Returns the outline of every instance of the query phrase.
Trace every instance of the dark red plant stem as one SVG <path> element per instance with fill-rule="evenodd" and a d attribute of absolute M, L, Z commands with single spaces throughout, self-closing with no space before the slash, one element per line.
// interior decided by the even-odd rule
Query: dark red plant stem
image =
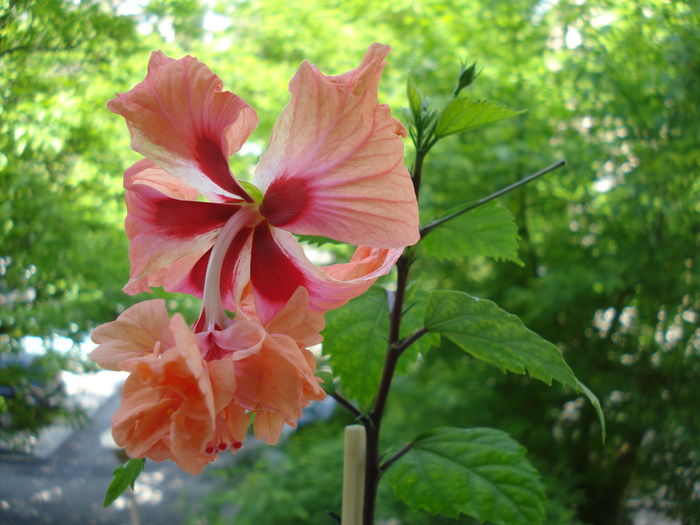
<path fill-rule="evenodd" d="M 388 470 L 391 465 L 397 461 L 411 449 L 413 445 L 413 442 L 407 444 L 403 447 L 395 454 L 381 465 L 379 470 L 381 475 Z"/>
<path fill-rule="evenodd" d="M 333 392 L 329 394 L 332 397 L 342 406 L 357 418 L 361 419 L 364 417 L 362 412 L 343 396 L 337 392 Z"/>
<path fill-rule="evenodd" d="M 374 525 L 374 518 L 378 485 L 382 472 L 380 467 L 379 448 L 381 424 L 393 377 L 399 357 L 414 341 L 426 332 L 414 334 L 402 342 L 400 332 L 405 295 L 412 258 L 412 249 L 408 248 L 396 263 L 397 269 L 397 286 L 390 318 L 390 329 L 386 356 L 382 375 L 372 411 L 362 421 L 366 430 L 366 455 L 365 486 L 363 512 L 363 525 Z M 418 198 L 423 164 L 426 155 L 432 144 L 427 147 L 417 144 L 415 161 L 412 172 L 412 178 L 417 199 Z"/>
<path fill-rule="evenodd" d="M 397 288 L 390 320 L 390 329 L 387 353 L 380 383 L 375 400 L 374 406 L 367 419 L 363 422 L 365 426 L 367 437 L 366 463 L 363 520 L 363 525 L 374 525 L 374 517 L 378 485 L 381 474 L 379 462 L 379 446 L 380 432 L 383 415 L 396 366 L 402 351 L 400 340 L 400 330 L 404 299 L 410 265 L 409 257 L 405 253 L 397 263 Z"/>
<path fill-rule="evenodd" d="M 366 430 L 366 450 L 365 485 L 363 511 L 363 525 L 374 525 L 374 518 L 378 485 L 382 474 L 391 463 L 380 466 L 379 448 L 381 424 L 393 377 L 399 357 L 410 345 L 428 331 L 422 329 L 401 341 L 401 324 L 404 307 L 404 302 L 410 268 L 413 261 L 413 249 L 408 247 L 397 262 L 397 285 L 390 317 L 389 337 L 384 367 L 372 410 L 360 419 Z M 430 149 L 437 140 L 433 136 L 433 127 L 424 138 L 421 128 L 415 143 L 416 149 L 415 159 L 411 176 L 416 196 L 418 200 L 424 159 Z"/>

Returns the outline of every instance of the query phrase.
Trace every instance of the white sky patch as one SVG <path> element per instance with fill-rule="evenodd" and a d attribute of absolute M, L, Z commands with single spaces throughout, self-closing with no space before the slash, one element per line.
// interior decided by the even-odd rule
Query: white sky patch
<path fill-rule="evenodd" d="M 211 32 L 217 32 L 222 31 L 228 29 L 231 25 L 231 20 L 228 16 L 220 15 L 211 11 L 207 11 L 204 16 L 203 21 L 203 27 L 206 31 Z"/>
<path fill-rule="evenodd" d="M 239 152 L 240 155 L 251 155 L 256 157 L 261 155 L 263 151 L 263 146 L 258 143 L 252 141 L 248 141 L 244 143 Z"/>
<path fill-rule="evenodd" d="M 116 10 L 116 14 L 120 16 L 131 16 L 143 14 L 145 8 L 148 4 L 150 0 L 124 0 L 117 5 Z"/>
<path fill-rule="evenodd" d="M 582 45 L 582 36 L 580 32 L 576 29 L 572 27 L 568 27 L 566 32 L 565 39 L 565 44 L 568 49 L 574 49 Z"/>
<path fill-rule="evenodd" d="M 304 248 L 304 252 L 308 259 L 312 262 L 317 265 L 327 265 L 332 263 L 334 259 L 332 253 L 326 250 L 323 250 L 316 247 L 305 245 Z"/>
<path fill-rule="evenodd" d="M 79 403 L 84 409 L 96 408 L 106 398 L 110 396 L 115 392 L 117 385 L 126 379 L 128 373 L 108 370 L 102 370 L 98 372 L 86 374 L 76 374 L 71 372 L 63 371 L 61 375 L 67 394 L 72 397 L 79 396 L 81 402 Z"/>
<path fill-rule="evenodd" d="M 596 180 L 593 184 L 595 191 L 600 192 L 598 193 L 603 193 L 607 192 L 615 186 L 615 180 L 611 177 L 603 177 L 603 178 Z"/>
<path fill-rule="evenodd" d="M 617 20 L 617 16 L 610 11 L 602 10 L 593 16 L 590 21 L 591 26 L 595 28 L 599 28 L 611 25 L 613 23 Z"/>
<path fill-rule="evenodd" d="M 163 18 L 158 22 L 157 27 L 158 31 L 165 41 L 170 43 L 174 41 L 175 37 L 175 33 L 173 23 L 173 18 L 169 16 Z"/>
<path fill-rule="evenodd" d="M 88 356 L 86 355 L 97 346 L 88 338 L 77 344 L 69 338 L 59 336 L 55 336 L 44 343 L 44 339 L 34 336 L 25 336 L 21 342 L 24 353 L 37 356 L 46 354 L 46 348 L 50 348 L 57 352 L 64 354 L 76 348 L 77 348 L 82 356 Z"/>
<path fill-rule="evenodd" d="M 556 0 L 541 0 L 535 7 L 533 13 L 533 22 L 539 23 L 547 12 L 557 3 Z"/>

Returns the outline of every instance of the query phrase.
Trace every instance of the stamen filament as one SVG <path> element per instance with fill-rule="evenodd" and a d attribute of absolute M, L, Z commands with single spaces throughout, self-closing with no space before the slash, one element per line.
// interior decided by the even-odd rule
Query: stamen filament
<path fill-rule="evenodd" d="M 253 218 L 250 208 L 242 207 L 231 216 L 221 229 L 210 256 L 206 271 L 203 296 L 203 306 L 205 313 L 205 325 L 207 330 L 214 330 L 216 325 L 224 329 L 228 319 L 223 308 L 220 286 L 224 259 L 228 250 L 236 235 L 247 223 L 252 222 Z"/>

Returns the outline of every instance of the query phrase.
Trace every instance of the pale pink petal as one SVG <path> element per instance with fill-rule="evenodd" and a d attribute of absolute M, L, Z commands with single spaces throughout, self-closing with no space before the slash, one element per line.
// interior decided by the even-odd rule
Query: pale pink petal
<path fill-rule="evenodd" d="M 229 352 L 235 352 L 235 359 L 241 359 L 253 354 L 259 353 L 264 341 L 266 335 L 265 331 L 259 323 L 250 321 L 240 320 L 236 318 L 229 327 L 221 331 L 215 331 L 213 334 L 213 340 L 217 346 Z"/>
<path fill-rule="evenodd" d="M 403 164 L 403 126 L 390 116 L 389 107 L 377 104 L 377 87 L 390 47 L 373 43 L 358 68 L 339 76 L 324 76 L 313 66 L 304 62 L 290 84 L 291 101 L 278 119 L 268 148 L 256 169 L 255 182 L 266 194 L 260 210 L 273 225 L 296 233 L 325 236 L 353 244 L 390 248 L 404 247 L 419 241 L 417 202 L 410 176 Z"/>
<path fill-rule="evenodd" d="M 305 287 L 308 291 L 310 309 L 318 311 L 325 311 L 340 307 L 351 299 L 365 292 L 377 278 L 388 273 L 402 252 L 402 249 L 359 248 L 351 262 L 331 266 L 324 270 L 317 267 L 307 259 L 301 247 L 291 234 L 263 223 L 256 227 L 251 252 L 250 277 L 257 313 L 263 323 L 267 323 L 282 310 L 299 286 Z"/>
<path fill-rule="evenodd" d="M 139 303 L 129 308 L 119 315 L 117 320 L 101 325 L 94 329 L 91 335 L 92 341 L 100 345 L 89 354 L 91 359 L 102 367 L 111 370 L 123 370 L 120 364 L 126 360 L 144 356 L 152 353 L 158 349 L 168 330 L 169 320 L 164 299 L 154 299 Z"/>
<path fill-rule="evenodd" d="M 199 191 L 184 183 L 178 179 L 170 175 L 148 159 L 143 159 L 138 161 L 124 172 L 124 188 L 127 190 L 134 190 L 136 185 L 143 184 L 150 186 L 163 194 L 176 199 L 185 200 L 196 200 L 199 195 Z"/>
<path fill-rule="evenodd" d="M 131 135 L 133 148 L 167 172 L 204 194 L 220 194 L 251 199 L 233 178 L 228 165 L 228 156 L 238 151 L 257 124 L 257 115 L 244 101 L 232 93 L 221 91 L 223 82 L 203 64 L 191 56 L 176 60 L 167 57 L 158 50 L 152 54 L 146 79 L 132 89 L 109 101 L 108 108 L 126 119 Z"/>

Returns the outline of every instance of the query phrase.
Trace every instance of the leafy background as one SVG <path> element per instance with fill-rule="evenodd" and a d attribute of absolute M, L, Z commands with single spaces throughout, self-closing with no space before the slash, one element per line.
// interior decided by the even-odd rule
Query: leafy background
<path fill-rule="evenodd" d="M 391 395 L 385 432 L 386 447 L 407 441 L 424 431 L 441 425 L 502 428 L 524 445 L 547 486 L 547 523 L 623 524 L 640 505 L 699 524 L 700 498 L 694 483 L 700 478 L 698 284 L 700 157 L 700 6 L 697 1 L 588 0 L 584 2 L 455 0 L 451 1 L 319 1 L 122 1 L 0 0 L 0 352 L 18 355 L 26 335 L 45 339 L 42 375 L 63 368 L 86 369 L 79 355 L 51 352 L 57 334 L 81 343 L 92 326 L 110 320 L 134 300 L 119 291 L 128 276 L 120 173 L 135 159 L 122 121 L 105 110 L 104 101 L 143 78 L 149 53 L 157 47 L 172 55 L 195 54 L 256 109 L 261 122 L 244 154 L 231 160 L 236 173 L 249 174 L 286 99 L 286 84 L 303 58 L 334 74 L 352 68 L 372 40 L 394 47 L 381 87 L 380 99 L 396 108 L 407 105 L 405 88 L 408 71 L 424 95 L 445 103 L 463 58 L 477 59 L 482 72 L 468 94 L 528 111 L 524 115 L 441 141 L 427 159 L 421 201 L 425 218 L 433 218 L 460 204 L 477 199 L 563 157 L 568 166 L 500 200 L 517 220 L 520 267 L 511 253 L 495 258 L 453 256 L 426 246 L 413 272 L 417 294 L 437 289 L 457 289 L 490 300 L 522 318 L 526 326 L 558 346 L 577 375 L 601 398 L 608 419 L 608 440 L 602 445 L 594 411 L 576 391 L 546 386 L 477 362 L 444 338 L 412 359 Z M 207 521 L 226 521 L 225 506 L 235 502 L 237 523 L 324 523 L 326 510 L 339 509 L 341 429 L 349 419 L 337 411 L 327 423 L 306 425 L 279 448 L 255 451 L 233 468 L 216 472 L 222 485 L 208 504 Z M 23 395 L 0 399 L 1 432 L 33 431 L 61 412 L 29 399 L 33 376 L 15 369 L 1 377 Z M 456 522 L 407 510 L 383 484 L 379 515 L 406 524 Z M 169 297 L 170 307 L 188 312 L 197 307 L 186 298 Z"/>

